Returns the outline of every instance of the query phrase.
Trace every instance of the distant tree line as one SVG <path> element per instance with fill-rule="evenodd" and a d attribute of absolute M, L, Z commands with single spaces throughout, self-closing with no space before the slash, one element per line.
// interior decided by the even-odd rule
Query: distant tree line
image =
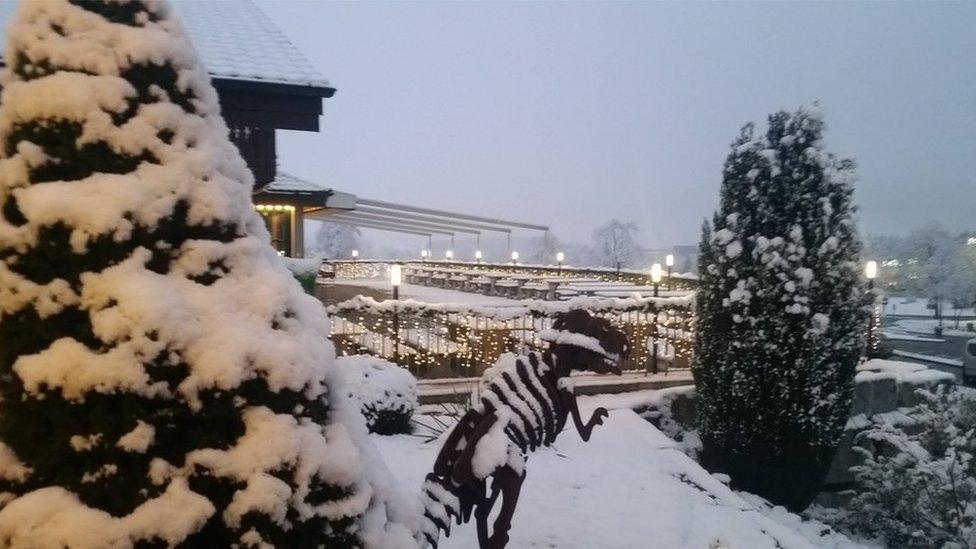
<path fill-rule="evenodd" d="M 952 233 L 937 223 L 932 223 L 913 230 L 906 236 L 878 235 L 867 238 L 865 255 L 879 262 L 879 278 L 883 287 L 892 293 L 918 297 L 927 299 L 935 317 L 941 319 L 960 310 L 973 307 L 976 302 L 976 240 L 972 240 L 975 233 Z"/>

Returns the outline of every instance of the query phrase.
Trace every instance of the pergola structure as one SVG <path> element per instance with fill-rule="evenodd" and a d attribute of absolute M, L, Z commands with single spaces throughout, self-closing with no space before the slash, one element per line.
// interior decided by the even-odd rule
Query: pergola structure
<path fill-rule="evenodd" d="M 273 241 L 279 250 L 294 256 L 302 255 L 304 221 L 308 219 L 348 225 L 359 227 L 428 237 L 429 242 L 435 234 L 452 238 L 459 234 L 474 235 L 479 241 L 483 233 L 504 234 L 509 240 L 513 231 L 519 229 L 548 232 L 547 226 L 402 204 L 359 197 L 307 181 L 279 171 L 277 178 L 255 194 L 256 207 L 268 219 Z"/>

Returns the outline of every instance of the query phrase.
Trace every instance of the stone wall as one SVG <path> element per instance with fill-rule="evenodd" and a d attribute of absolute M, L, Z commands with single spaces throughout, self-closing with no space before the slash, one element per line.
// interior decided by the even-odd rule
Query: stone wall
<path fill-rule="evenodd" d="M 827 485 L 838 488 L 848 485 L 855 480 L 849 470 L 850 466 L 857 464 L 860 459 L 852 447 L 855 436 L 873 423 L 892 423 L 910 420 L 901 410 L 913 407 L 921 401 L 916 392 L 920 389 L 934 390 L 937 386 L 956 384 L 952 374 L 926 368 L 917 364 L 884 360 L 872 360 L 861 366 L 856 377 L 855 396 L 850 419 L 827 478 Z"/>
<path fill-rule="evenodd" d="M 852 405 L 851 416 L 827 478 L 827 486 L 831 489 L 842 489 L 854 481 L 848 467 L 857 463 L 858 457 L 852 447 L 856 434 L 874 422 L 897 422 L 909 419 L 901 410 L 910 408 L 919 403 L 920 398 L 915 392 L 920 389 L 934 390 L 937 386 L 956 384 L 953 375 L 913 363 L 874 359 L 859 366 L 855 381 L 855 396 Z M 673 437 L 676 431 L 690 431 L 695 428 L 696 418 L 695 394 L 692 390 L 665 395 L 635 409 L 643 417 Z"/>

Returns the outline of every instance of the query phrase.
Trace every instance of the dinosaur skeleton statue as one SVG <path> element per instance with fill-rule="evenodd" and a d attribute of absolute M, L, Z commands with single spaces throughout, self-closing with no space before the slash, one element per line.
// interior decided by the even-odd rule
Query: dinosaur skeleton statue
<path fill-rule="evenodd" d="M 552 328 L 539 334 L 540 338 L 550 342 L 549 350 L 500 361 L 485 373 L 480 402 L 463 416 L 447 438 L 424 485 L 423 496 L 425 511 L 422 533 L 428 544 L 436 549 L 441 529 L 449 536 L 452 517 L 459 525 L 469 521 L 473 512 L 476 520 L 479 544 L 482 549 L 504 548 L 508 541 L 508 534 L 523 480 L 527 453 L 541 446 L 550 446 L 563 429 L 570 415 L 582 439 L 588 441 L 594 427 L 601 424 L 607 415 L 606 409 L 598 408 L 587 422 L 583 423 L 569 375 L 575 370 L 586 370 L 604 374 L 620 374 L 619 362 L 630 353 L 626 337 L 605 319 L 594 317 L 582 310 L 574 310 L 557 317 Z M 489 533 L 489 515 L 500 496 L 502 505 Z"/>

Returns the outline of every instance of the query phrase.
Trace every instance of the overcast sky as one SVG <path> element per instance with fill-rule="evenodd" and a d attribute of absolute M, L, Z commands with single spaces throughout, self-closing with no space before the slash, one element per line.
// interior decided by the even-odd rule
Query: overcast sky
<path fill-rule="evenodd" d="M 696 243 L 701 220 L 717 206 L 721 167 L 731 141 L 745 121 L 763 121 L 769 112 L 818 100 L 826 113 L 828 150 L 858 159 L 860 178 L 856 193 L 864 233 L 900 233 L 934 219 L 954 230 L 976 229 L 976 3 L 581 3 L 335 3 L 258 0 L 258 4 L 339 91 L 326 102 L 321 133 L 279 132 L 279 159 L 282 169 L 361 196 L 547 224 L 562 239 L 587 241 L 593 228 L 611 218 L 637 222 L 646 246 Z"/>

